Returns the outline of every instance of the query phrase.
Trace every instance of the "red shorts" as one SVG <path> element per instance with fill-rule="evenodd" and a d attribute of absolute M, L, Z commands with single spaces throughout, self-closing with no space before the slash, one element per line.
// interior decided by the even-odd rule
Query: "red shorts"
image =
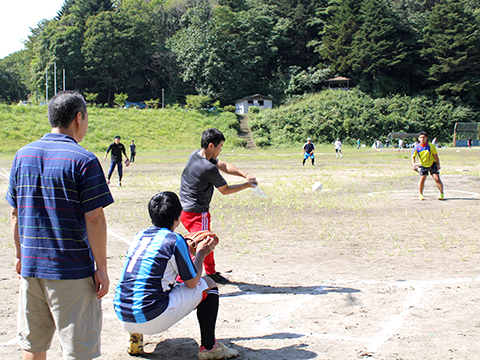
<path fill-rule="evenodd" d="M 206 230 L 210 230 L 211 217 L 209 212 L 198 213 L 188 212 L 182 211 L 181 216 L 181 221 L 184 226 L 188 232 L 194 232 Z M 204 263 L 205 273 L 209 275 L 212 275 L 216 273 L 215 266 L 214 252 L 213 251 L 205 257 Z"/>
<path fill-rule="evenodd" d="M 181 221 L 184 226 L 188 232 L 194 232 L 207 230 L 211 230 L 210 227 L 211 217 L 209 212 L 198 213 L 182 211 L 181 216 Z"/>

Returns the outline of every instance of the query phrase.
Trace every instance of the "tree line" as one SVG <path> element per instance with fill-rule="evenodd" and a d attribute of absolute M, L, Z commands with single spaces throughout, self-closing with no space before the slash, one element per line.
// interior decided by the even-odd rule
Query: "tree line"
<path fill-rule="evenodd" d="M 55 18 L 38 23 L 25 42 L 25 50 L 16 52 L 0 60 L 0 99 L 4 101 L 24 99 L 28 94 L 39 99 L 45 99 L 45 72 L 49 71 L 49 88 L 53 90 L 53 64 L 56 63 L 57 79 L 61 79 L 62 69 L 66 70 L 66 87 L 94 95 L 97 103 L 113 105 L 115 94 L 128 94 L 129 102 L 160 98 L 163 88 L 166 103 L 183 103 L 188 94 L 205 95 L 226 105 L 237 99 L 257 93 L 271 96 L 278 105 L 298 96 L 323 90 L 329 77 L 342 76 L 351 78 L 351 84 L 374 98 L 398 94 L 411 96 L 420 95 L 480 109 L 480 42 L 479 21 L 480 0 L 150 0 L 66 0 Z"/>

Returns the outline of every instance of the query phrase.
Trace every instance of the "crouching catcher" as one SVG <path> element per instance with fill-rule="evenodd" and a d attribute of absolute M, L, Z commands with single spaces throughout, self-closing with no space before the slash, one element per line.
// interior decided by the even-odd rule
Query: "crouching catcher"
<path fill-rule="evenodd" d="M 186 240 L 179 234 L 174 232 L 180 223 L 182 207 L 176 194 L 172 192 L 162 192 L 152 197 L 148 205 L 149 212 L 153 226 L 139 232 L 133 240 L 127 253 L 120 280 L 116 288 L 114 303 L 116 313 L 124 329 L 130 332 L 129 354 L 142 354 L 142 334 L 156 334 L 165 331 L 191 312 L 196 308 L 198 321 L 200 326 L 201 343 L 198 354 L 198 359 L 220 359 L 237 357 L 237 351 L 229 348 L 216 340 L 215 329 L 219 303 L 219 295 L 216 283 L 210 277 L 202 277 L 203 262 L 206 256 L 213 251 L 218 241 L 214 233 L 207 235 L 195 245 L 196 255 L 192 262 Z M 178 284 L 175 280 L 178 275 L 184 281 Z"/>

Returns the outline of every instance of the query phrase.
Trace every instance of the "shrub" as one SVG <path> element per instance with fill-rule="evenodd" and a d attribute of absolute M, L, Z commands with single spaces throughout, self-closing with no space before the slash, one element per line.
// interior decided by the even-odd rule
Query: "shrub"
<path fill-rule="evenodd" d="M 259 107 L 253 106 L 252 106 L 248 108 L 248 112 L 253 114 L 257 114 L 261 112 L 259 111 L 261 111 Z"/>
<path fill-rule="evenodd" d="M 146 100 L 145 103 L 148 108 L 153 108 L 157 109 L 159 107 L 160 101 L 159 99 L 149 99 L 151 100 Z"/>
<path fill-rule="evenodd" d="M 270 146 L 270 144 L 271 144 L 269 139 L 265 137 L 259 137 L 261 138 L 256 138 L 255 141 L 256 146 L 259 147 L 264 148 Z"/>
<path fill-rule="evenodd" d="M 223 107 L 223 110 L 226 112 L 230 112 L 235 113 L 236 109 L 234 105 L 227 105 Z"/>
<path fill-rule="evenodd" d="M 241 147 L 245 148 L 247 145 L 247 140 L 243 138 L 236 138 L 234 141 L 234 146 L 237 147 Z"/>
<path fill-rule="evenodd" d="M 115 94 L 114 97 L 114 103 L 120 107 L 124 107 L 125 103 L 128 98 L 128 94 L 124 93 L 119 93 L 121 94 Z"/>
<path fill-rule="evenodd" d="M 205 95 L 187 95 L 186 98 L 186 104 L 191 108 L 197 110 L 201 110 L 210 107 L 212 100 L 209 96 Z"/>

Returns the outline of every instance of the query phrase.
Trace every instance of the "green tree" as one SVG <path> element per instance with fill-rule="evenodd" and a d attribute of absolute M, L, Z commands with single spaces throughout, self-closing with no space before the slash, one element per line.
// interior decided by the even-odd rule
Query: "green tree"
<path fill-rule="evenodd" d="M 329 66 L 333 74 L 339 74 L 343 76 L 351 76 L 353 63 L 356 55 L 352 48 L 353 39 L 359 28 L 358 22 L 360 13 L 361 1 L 355 0 L 334 0 L 322 13 L 325 18 L 325 27 L 321 33 L 322 37 L 321 43 L 317 45 L 316 49 L 320 54 L 321 62 L 320 67 L 324 67 Z"/>
<path fill-rule="evenodd" d="M 367 92 L 377 97 L 397 93 L 411 93 L 410 79 L 414 78 L 412 65 L 420 61 L 413 50 L 415 41 L 414 36 L 388 8 L 385 1 L 371 0 L 364 0 L 357 18 L 360 25 L 353 38 L 351 50 L 354 55 L 352 62 L 352 69 L 363 91 Z"/>
<path fill-rule="evenodd" d="M 141 68 L 140 63 L 150 52 L 151 36 L 149 24 L 139 15 L 132 16 L 128 13 L 102 12 L 95 16 L 91 16 L 87 21 L 82 52 L 85 57 L 85 66 L 86 74 L 96 83 L 87 90 L 93 92 L 99 92 L 106 102 L 111 103 L 113 94 L 132 85 L 133 80 L 139 80 L 136 76 Z"/>
<path fill-rule="evenodd" d="M 0 101 L 11 102 L 21 100 L 26 100 L 28 93 L 26 86 L 22 83 L 20 75 L 14 72 L 7 70 L 0 70 Z"/>
<path fill-rule="evenodd" d="M 472 12 L 465 5 L 465 1 L 453 0 L 443 0 L 440 4 L 436 5 L 428 18 L 427 25 L 424 30 L 422 56 L 430 65 L 428 72 L 430 81 L 437 94 L 453 98 L 457 97 L 467 104 L 480 108 L 480 102 L 478 94 L 480 93 L 480 33 L 478 29 L 479 25 Z"/>
<path fill-rule="evenodd" d="M 218 6 L 214 8 L 210 18 L 205 4 L 199 3 L 187 11 L 184 21 L 188 24 L 186 28 L 179 30 L 167 43 L 175 53 L 182 68 L 181 76 L 184 82 L 194 83 L 198 93 L 220 99 L 224 103 L 249 94 L 262 92 L 267 89 L 277 67 L 276 57 L 277 49 L 276 42 L 282 30 L 276 26 L 276 19 L 272 8 L 264 5 L 235 13 L 227 6 Z"/>

